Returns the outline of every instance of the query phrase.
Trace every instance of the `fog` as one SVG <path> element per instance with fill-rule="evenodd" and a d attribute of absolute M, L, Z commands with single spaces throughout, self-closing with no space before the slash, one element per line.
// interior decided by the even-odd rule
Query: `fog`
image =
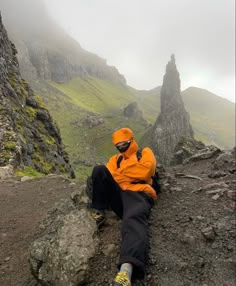
<path fill-rule="evenodd" d="M 193 86 L 205 89 L 235 102 L 235 4 L 233 0 L 130 0 L 40 0 L 44 1 L 48 13 L 74 38 L 80 43 L 83 48 L 98 55 L 107 60 L 108 64 L 116 66 L 120 73 L 124 75 L 129 85 L 138 89 L 151 89 L 162 84 L 162 79 L 165 71 L 165 67 L 172 53 L 176 55 L 176 62 L 181 77 L 182 89 Z M 35 2 L 34 12 L 29 8 L 26 12 L 32 16 L 32 22 L 36 22 L 40 25 L 46 24 L 42 17 L 36 17 L 39 0 L 26 0 L 22 1 L 0 0 L 0 5 L 14 2 L 13 14 L 17 22 L 17 14 L 22 13 L 22 2 Z"/>
<path fill-rule="evenodd" d="M 161 84 L 166 65 L 171 53 L 175 53 L 177 65 L 180 73 L 183 89 L 190 86 L 195 86 L 207 89 L 223 97 L 235 101 L 235 24 L 234 0 L 123 0 L 45 0 L 46 5 L 53 16 L 73 37 L 77 39 L 84 48 L 106 58 L 109 64 L 116 66 L 122 74 L 126 77 L 128 84 L 138 89 L 150 89 Z"/>

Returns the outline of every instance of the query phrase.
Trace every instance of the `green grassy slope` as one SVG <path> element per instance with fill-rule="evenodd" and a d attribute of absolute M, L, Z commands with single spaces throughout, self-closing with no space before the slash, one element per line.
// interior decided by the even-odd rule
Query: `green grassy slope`
<path fill-rule="evenodd" d="M 235 146 L 235 104 L 212 93 L 206 90 L 194 87 L 191 87 L 182 92 L 182 96 L 184 101 L 186 110 L 189 112 L 191 119 L 191 123 L 194 129 L 195 134 L 196 138 L 202 141 L 207 144 L 213 144 L 217 145 L 222 148 L 226 149 L 231 148 Z"/>
<path fill-rule="evenodd" d="M 138 99 L 133 89 L 109 82 L 91 77 L 86 78 L 76 78 L 67 83 L 61 84 L 53 82 L 38 82 L 33 84 L 38 94 L 44 97 L 49 109 L 60 128 L 62 137 L 67 150 L 70 155 L 71 161 L 76 170 L 77 175 L 83 180 L 91 170 L 92 166 L 97 163 L 104 163 L 116 151 L 111 142 L 111 135 L 117 128 L 125 126 L 129 127 L 135 132 L 137 140 L 142 136 L 145 129 L 144 122 L 124 117 L 122 111 L 122 107 Z M 87 121 L 88 116 L 102 118 L 103 123 L 95 127 L 90 127 Z"/>

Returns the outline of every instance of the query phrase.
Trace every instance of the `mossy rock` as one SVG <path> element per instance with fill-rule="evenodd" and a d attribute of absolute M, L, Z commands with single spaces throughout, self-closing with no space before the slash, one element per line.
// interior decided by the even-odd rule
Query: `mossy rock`
<path fill-rule="evenodd" d="M 25 108 L 25 112 L 26 112 L 30 120 L 33 121 L 35 119 L 37 111 L 38 110 L 34 108 L 29 106 L 26 106 Z"/>
<path fill-rule="evenodd" d="M 12 141 L 8 141 L 10 142 L 6 142 L 4 147 L 5 147 L 6 150 L 14 151 L 15 150 L 17 145 L 16 142 Z"/>

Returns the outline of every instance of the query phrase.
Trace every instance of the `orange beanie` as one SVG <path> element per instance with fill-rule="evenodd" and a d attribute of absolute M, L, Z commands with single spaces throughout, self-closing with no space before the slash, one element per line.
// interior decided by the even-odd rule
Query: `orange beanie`
<path fill-rule="evenodd" d="M 112 141 L 114 145 L 119 143 L 125 141 L 131 140 L 133 137 L 133 132 L 128 128 L 122 128 L 118 130 L 113 133 L 112 137 Z"/>

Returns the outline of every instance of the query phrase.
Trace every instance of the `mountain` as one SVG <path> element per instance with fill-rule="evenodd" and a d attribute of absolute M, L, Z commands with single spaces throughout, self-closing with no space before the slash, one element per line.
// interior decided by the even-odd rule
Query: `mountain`
<path fill-rule="evenodd" d="M 11 175 L 16 171 L 19 174 L 32 174 L 36 175 L 52 173 L 68 173 L 72 176 L 74 175 L 69 160 L 68 156 L 64 149 L 59 130 L 40 97 L 36 96 L 25 80 L 23 80 L 19 71 L 19 65 L 16 56 L 17 51 L 13 43 L 9 41 L 7 33 L 2 23 L 1 14 L 0 15 L 0 74 L 0 167 L 0 177 Z"/>
<path fill-rule="evenodd" d="M 221 148 L 226 149 L 230 149 L 235 146 L 235 104 L 210 92 L 206 90 L 195 87 L 190 87 L 182 92 L 182 95 L 185 106 L 191 117 L 191 122 L 194 129 L 195 134 L 198 139 L 208 144 L 218 145 Z"/>
<path fill-rule="evenodd" d="M 42 96 L 46 104 L 61 130 L 61 134 L 67 150 L 80 178 L 85 178 L 94 164 L 104 162 L 115 150 L 111 143 L 111 134 L 117 127 L 126 126 L 132 128 L 138 141 L 151 124 L 154 124 L 156 119 L 160 112 L 160 87 L 147 91 L 140 91 L 128 86 L 124 77 L 113 67 L 107 66 L 106 61 L 95 55 L 86 51 L 51 19 L 41 1 L 24 0 L 20 1 L 12 0 L 0 0 L 0 5 L 10 36 L 17 48 L 21 72 L 29 82 L 36 94 Z M 228 114 L 223 121 L 219 113 L 209 112 L 206 116 L 202 115 L 202 106 L 210 106 L 213 111 L 216 103 L 218 107 L 218 96 L 198 96 L 198 91 L 191 93 L 191 88 L 189 92 L 184 91 L 182 96 L 185 107 L 190 116 L 190 122 L 193 128 L 196 138 L 208 144 L 215 144 L 224 149 L 234 146 L 234 118 L 234 104 L 222 99 L 220 99 L 228 104 L 222 104 L 221 114 Z M 127 117 L 124 111 L 128 105 L 136 102 L 137 109 L 142 113 L 141 117 Z M 219 128 L 223 122 L 227 128 Z"/>
<path fill-rule="evenodd" d="M 73 39 L 58 25 L 51 19 L 47 12 L 43 1 L 22 0 L 20 3 L 15 0 L 0 0 L 1 9 L 6 26 L 11 38 L 16 45 L 19 52 L 18 58 L 23 76 L 29 80 L 34 79 L 52 80 L 56 82 L 65 82 L 77 76 L 88 76 L 88 75 L 107 80 L 124 85 L 126 82 L 124 77 L 120 75 L 115 67 L 108 66 L 105 60 L 94 54 L 88 52 L 83 49 L 78 42 Z"/>

